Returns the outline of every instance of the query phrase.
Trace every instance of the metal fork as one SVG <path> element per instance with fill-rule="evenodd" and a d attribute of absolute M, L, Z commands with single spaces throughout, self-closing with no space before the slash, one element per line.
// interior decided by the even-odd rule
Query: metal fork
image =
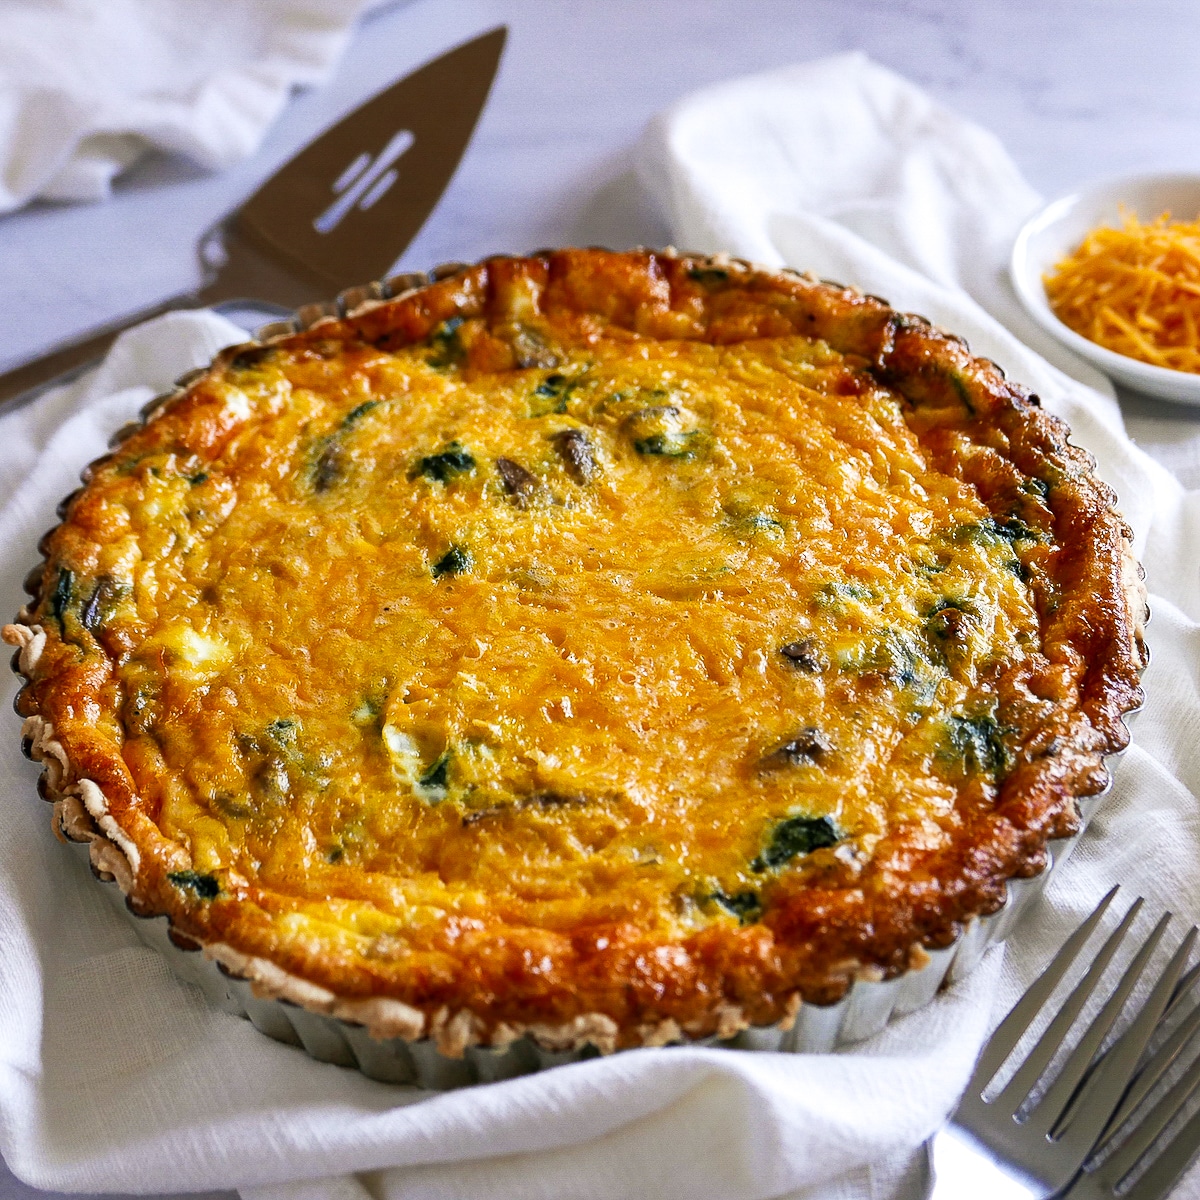
<path fill-rule="evenodd" d="M 983 1051 L 959 1107 L 930 1145 L 937 1178 L 931 1200 L 959 1200 L 970 1194 L 1038 1200 L 1058 1193 L 1075 1179 L 1106 1130 L 1117 1131 L 1114 1115 L 1123 1123 L 1132 1110 L 1126 1106 L 1118 1110 L 1160 1021 L 1179 996 L 1179 983 L 1198 934 L 1194 927 L 1186 934 L 1126 1032 L 1099 1058 L 1098 1053 L 1164 935 L 1172 915 L 1166 913 L 1138 950 L 1107 999 L 1052 1079 L 1046 1079 L 1050 1066 L 1124 940 L 1144 903 L 1138 898 L 1093 959 L 1086 972 L 1004 1087 L 992 1098 L 984 1099 L 985 1091 L 1012 1054 L 1090 939 L 1119 890 L 1114 887 L 1070 938 L 993 1034 Z M 1107 1187 L 1103 1163 L 1087 1184 Z M 1113 1193 L 1078 1193 L 1089 1200 Z M 1150 1192 L 1137 1200 L 1152 1200 L 1162 1193 Z M 1044 1088 L 1032 1103 L 1029 1097 L 1044 1083 Z M 1129 1094 L 1143 1087 L 1139 1080 Z"/>

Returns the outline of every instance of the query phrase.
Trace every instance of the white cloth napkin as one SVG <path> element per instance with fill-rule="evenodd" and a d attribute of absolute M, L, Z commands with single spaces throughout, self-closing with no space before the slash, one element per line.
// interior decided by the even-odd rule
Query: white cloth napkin
<path fill-rule="evenodd" d="M 336 62 L 365 0 L 4 0 L 0 36 L 0 212 L 12 210 L 35 198 L 60 201 L 99 200 L 108 195 L 112 180 L 151 147 L 182 154 L 209 169 L 225 168 L 252 153 L 294 86 L 322 81 Z"/>
<path fill-rule="evenodd" d="M 71 852 L 47 836 L 48 811 L 34 796 L 35 769 L 17 755 L 13 726 L 0 745 L 6 835 L 0 846 L 0 1147 L 14 1173 L 42 1187 L 96 1191 L 158 1191 L 237 1187 L 247 1200 L 401 1200 L 676 1197 L 695 1200 L 916 1198 L 924 1183 L 919 1145 L 955 1102 L 999 996 L 1009 1000 L 1113 880 L 1124 880 L 1158 906 L 1200 917 L 1200 829 L 1193 794 L 1200 781 L 1200 601 L 1187 537 L 1196 524 L 1196 497 L 1126 439 L 1110 388 L 1080 365 L 1056 353 L 1065 375 L 1025 347 L 1005 326 L 1033 342 L 1001 277 L 1007 241 L 1035 199 L 995 140 L 934 105 L 915 88 L 855 55 L 708 89 L 657 120 L 642 146 L 647 183 L 669 212 L 679 244 L 795 265 L 858 284 L 961 332 L 1064 415 L 1119 491 L 1151 573 L 1155 661 L 1145 679 L 1150 698 L 1114 791 L 1079 849 L 1018 936 L 1002 968 L 997 952 L 965 983 L 851 1052 L 815 1057 L 676 1048 L 635 1052 L 429 1099 L 314 1062 L 206 1005 L 142 945 Z M 127 334 L 99 375 L 0 421 L 0 576 L 12 610 L 35 543 L 80 467 L 153 391 L 239 333 L 213 316 L 176 314 Z"/>

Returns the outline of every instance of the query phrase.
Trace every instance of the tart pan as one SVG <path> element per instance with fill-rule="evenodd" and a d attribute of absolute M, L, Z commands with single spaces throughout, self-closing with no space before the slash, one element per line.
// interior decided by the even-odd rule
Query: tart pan
<path fill-rule="evenodd" d="M 440 1091 L 516 1077 L 559 1065 L 584 1061 L 601 1054 L 594 1046 L 559 1051 L 545 1048 L 526 1035 L 502 1048 L 469 1046 L 459 1060 L 440 1053 L 433 1038 L 375 1040 L 361 1026 L 307 1010 L 286 1001 L 256 997 L 253 986 L 195 949 L 183 949 L 172 937 L 166 916 L 140 918 L 133 922 L 142 943 L 161 953 L 177 976 L 199 988 L 214 1007 L 250 1021 L 259 1031 L 277 1041 L 299 1047 L 317 1061 L 355 1069 L 375 1081 Z M 951 946 L 927 952 L 930 960 L 922 967 L 887 981 L 858 980 L 838 1002 L 828 1006 L 802 1005 L 789 1029 L 775 1025 L 746 1028 L 731 1039 L 699 1038 L 681 1044 L 755 1051 L 822 1053 L 874 1036 L 892 1020 L 930 1004 L 941 989 L 969 975 L 987 950 L 1004 941 L 1020 918 L 1033 907 L 1056 871 L 1065 862 L 1109 788 L 1081 802 L 1080 834 L 1047 843 L 1047 867 L 1035 877 L 1009 880 L 1005 905 L 994 913 L 974 920 Z M 104 889 L 126 918 L 131 915 L 117 886 Z M 98 878 L 113 878 L 92 860 L 92 869 Z"/>
<path fill-rule="evenodd" d="M 315 1060 L 354 1068 L 375 1081 L 442 1090 L 508 1078 L 598 1056 L 602 1050 L 590 1044 L 560 1048 L 526 1035 L 502 1047 L 466 1046 L 460 1058 L 443 1054 L 433 1037 L 373 1039 L 363 1026 L 255 993 L 256 987 L 204 953 L 197 944 L 171 930 L 166 916 L 143 916 L 127 904 L 142 942 L 161 952 L 180 977 L 200 988 L 213 1005 L 247 1020 L 273 1039 L 303 1048 Z M 1111 783 L 1107 781 L 1102 791 L 1076 798 L 1081 817 L 1077 834 L 1047 843 L 1041 872 L 1007 881 L 1005 903 L 993 913 L 971 919 L 950 946 L 922 952 L 923 962 L 887 981 L 860 976 L 838 1002 L 828 1005 L 802 1004 L 794 1015 L 777 1025 L 744 1028 L 733 1036 L 687 1039 L 684 1044 L 759 1051 L 818 1053 L 863 1040 L 881 1031 L 891 1019 L 917 1010 L 932 1001 L 941 988 L 966 976 L 990 947 L 1001 943 L 1045 888 L 1057 867 L 1065 861 Z M 38 790 L 55 804 L 55 827 L 70 841 L 87 847 L 92 870 L 102 880 L 124 883 L 130 874 L 125 856 L 76 795 L 57 795 L 62 766 L 54 755 L 55 745 L 42 746 L 27 727 L 24 746 L 29 757 L 46 762 Z M 424 274 L 406 274 L 344 292 L 332 303 L 304 306 L 293 319 L 264 326 L 250 345 L 260 345 L 305 329 L 325 318 L 350 315 L 362 305 L 395 298 L 466 269 L 467 264 L 451 262 Z M 110 444 L 118 445 L 203 372 L 203 368 L 180 377 L 175 390 L 154 398 L 142 410 L 141 419 L 118 430 Z M 21 661 L 31 647 L 25 646 L 13 658 L 13 669 L 22 674 Z M 37 591 L 40 566 L 26 586 Z M 723 255 L 715 263 L 726 268 L 732 261 Z M 115 888 L 106 890 L 118 902 L 122 894 Z"/>

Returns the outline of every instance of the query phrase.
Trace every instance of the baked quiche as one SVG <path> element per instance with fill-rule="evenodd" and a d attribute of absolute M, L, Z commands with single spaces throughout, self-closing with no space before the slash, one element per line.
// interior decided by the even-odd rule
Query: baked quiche
<path fill-rule="evenodd" d="M 27 680 L 16 704 L 59 829 L 91 844 L 95 869 L 119 882 L 136 913 L 167 915 L 174 935 L 272 996 L 366 1026 L 375 1037 L 431 1038 L 449 1055 L 530 1035 L 544 1046 L 618 1049 L 791 1022 L 801 1003 L 833 1003 L 855 982 L 908 973 L 1005 900 L 1007 881 L 1041 871 L 1048 841 L 1076 830 L 1079 800 L 1105 786 L 1104 757 L 1127 741 L 1122 715 L 1138 704 L 1144 601 L 1126 525 L 1064 424 L 957 339 L 856 290 L 721 258 L 573 250 L 486 261 L 264 342 L 231 349 L 149 410 L 86 475 L 43 542 L 27 608 L 3 631 Z"/>

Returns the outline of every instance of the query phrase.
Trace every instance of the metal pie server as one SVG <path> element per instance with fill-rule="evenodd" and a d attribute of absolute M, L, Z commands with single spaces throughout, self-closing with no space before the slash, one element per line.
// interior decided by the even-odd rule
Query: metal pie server
<path fill-rule="evenodd" d="M 373 97 L 297 154 L 236 210 L 203 236 L 198 249 L 205 281 L 198 289 L 175 297 L 61 345 L 0 375 L 0 412 L 13 408 L 86 368 L 105 353 L 121 331 L 154 316 L 182 308 L 212 306 L 235 300 L 284 311 L 326 299 L 349 287 L 380 277 L 411 241 L 437 203 L 463 155 L 491 87 L 506 38 L 506 28 L 498 27 L 452 50 Z"/>

